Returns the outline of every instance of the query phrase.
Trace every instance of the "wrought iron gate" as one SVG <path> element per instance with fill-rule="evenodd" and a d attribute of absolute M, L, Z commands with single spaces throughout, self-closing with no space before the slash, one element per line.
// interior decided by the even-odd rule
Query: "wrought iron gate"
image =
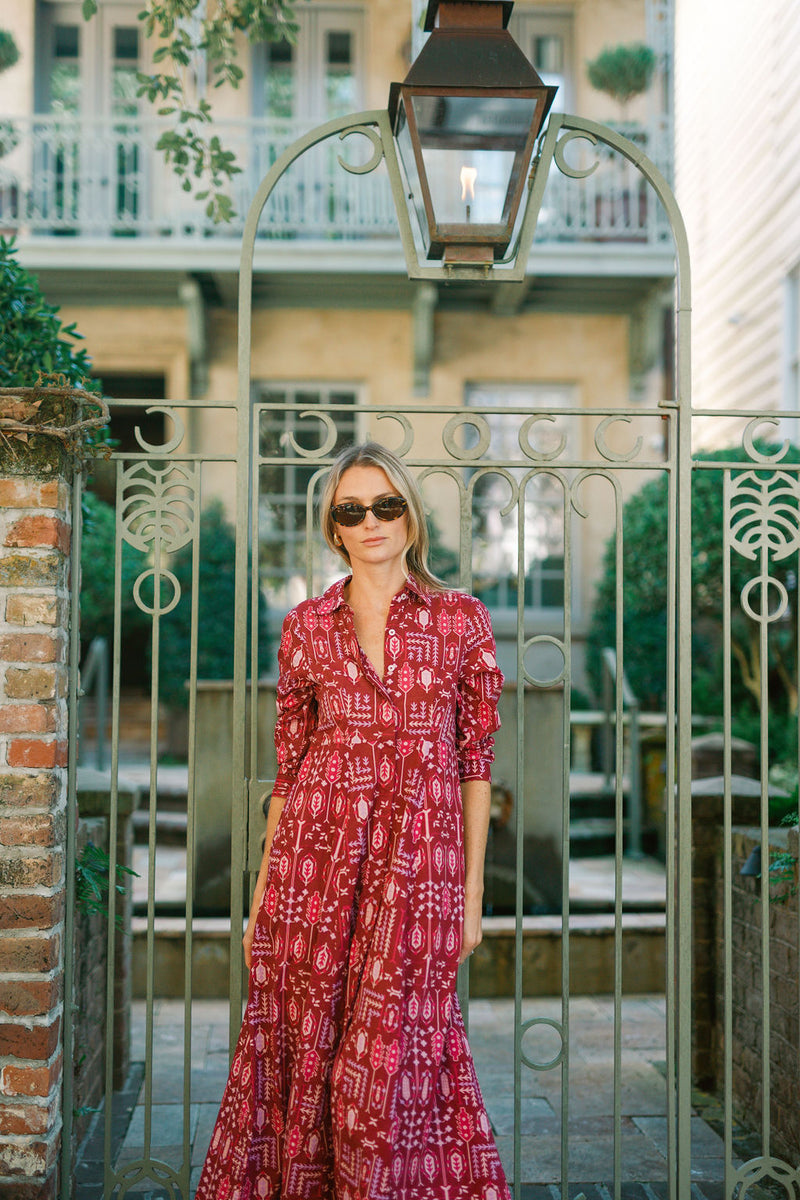
<path fill-rule="evenodd" d="M 113 877 L 122 819 L 119 812 L 124 650 L 127 627 L 146 619 L 152 685 L 147 789 L 149 802 L 144 1013 L 134 1055 L 144 1063 L 139 1154 L 118 1157 L 114 1108 L 114 1037 L 107 1035 L 103 1137 L 103 1196 L 121 1197 L 143 1191 L 189 1199 L 192 1182 L 193 913 L 209 823 L 230 808 L 230 1035 L 235 1037 L 241 1018 L 243 979 L 238 921 L 260 856 L 261 800 L 270 783 L 269 689 L 256 687 L 266 630 L 258 614 L 265 590 L 286 602 L 294 591 L 318 591 L 334 568 L 312 530 L 320 481 L 342 441 L 374 435 L 401 453 L 418 475 L 439 532 L 440 559 L 455 585 L 476 591 L 495 610 L 510 685 L 504 698 L 505 732 L 495 772 L 505 791 L 509 858 L 489 861 L 493 878 L 510 886 L 510 913 L 491 931 L 497 942 L 508 929 L 514 984 L 508 1023 L 498 1036 L 510 1052 L 505 1094 L 511 1101 L 506 1157 L 516 1200 L 523 1198 L 527 1157 L 537 1149 L 530 1100 L 547 1098 L 553 1116 L 548 1135 L 557 1142 L 557 1180 L 566 1198 L 571 1181 L 587 1183 L 572 1159 L 578 1142 L 606 1137 L 601 1178 L 616 1197 L 621 1196 L 632 1129 L 626 1096 L 643 1062 L 626 1050 L 626 849 L 636 821 L 625 764 L 632 721 L 625 672 L 626 499 L 645 484 L 657 481 L 662 501 L 656 556 L 664 599 L 661 639 L 663 847 L 666 861 L 664 1079 L 657 1111 L 638 1115 L 659 1123 L 664 1173 L 645 1182 L 688 1200 L 692 1183 L 692 1003 L 691 556 L 692 422 L 718 418 L 689 407 L 687 355 L 680 358 L 676 399 L 658 406 L 612 406 L 587 410 L 549 402 L 448 408 L 401 402 L 389 409 L 328 396 L 304 405 L 274 389 L 252 392 L 249 368 L 251 239 L 243 254 L 239 400 L 224 406 L 195 400 L 160 407 L 169 424 L 162 443 L 152 445 L 137 431 L 138 449 L 113 454 L 117 505 L 109 842 Z M 722 643 L 715 648 L 724 671 L 722 802 L 724 866 L 724 1159 L 726 1196 L 766 1175 L 800 1184 L 795 1168 L 770 1156 L 770 873 L 762 873 L 760 978 L 763 986 L 762 1155 L 739 1169 L 733 1139 L 733 800 L 731 744 L 735 607 L 730 566 L 737 554 L 756 559 L 760 573 L 745 584 L 740 604 L 760 636 L 753 661 L 761 663 L 761 776 L 757 785 L 762 843 L 768 845 L 768 663 L 772 638 L 792 608 L 794 582 L 773 570 L 776 562 L 797 561 L 797 465 L 757 443 L 748 424 L 742 442 L 752 465 L 742 472 L 741 457 L 695 464 L 724 484 Z M 574 1123 L 576 1007 L 570 988 L 576 961 L 576 916 L 570 896 L 576 729 L 581 722 L 570 701 L 576 663 L 576 576 L 587 547 L 612 534 L 615 617 L 606 660 L 615 665 L 608 727 L 613 744 L 606 790 L 613 833 L 609 938 L 612 1048 L 602 1111 L 603 1127 Z M 188 686 L 188 749 L 182 1027 L 172 1095 L 181 1109 L 180 1144 L 172 1161 L 158 1154 L 158 1095 L 153 1093 L 158 1026 L 156 961 L 157 831 L 160 778 L 158 692 L 177 659 L 164 660 L 164 638 L 181 605 L 187 610 L 179 662 Z M 200 519 L 206 498 L 225 492 L 236 515 L 237 544 L 232 691 L 218 690 L 224 701 L 203 726 L 200 652 L 208 598 L 201 585 L 201 566 L 210 547 Z M 526 991 L 527 954 L 542 904 L 537 886 L 545 860 L 532 860 L 525 846 L 545 817 L 554 830 L 547 863 L 556 865 L 558 896 L 549 918 L 560 956 L 559 998 L 546 1004 Z M 222 407 L 237 431 L 231 453 L 199 453 L 186 432 L 200 411 Z M 231 728 L 229 784 L 210 792 L 203 731 Z M 119 972 L 118 901 L 112 888 L 109 901 L 106 1022 L 110 1034 L 119 1018 L 114 999 Z M 678 315 L 681 347 L 688 345 L 688 283 L 683 240 Z M 545 747 L 535 737 L 546 725 L 553 734 Z M 486 1089 L 504 1085 L 489 1071 Z M 796 673 L 796 638 L 788 660 Z"/>

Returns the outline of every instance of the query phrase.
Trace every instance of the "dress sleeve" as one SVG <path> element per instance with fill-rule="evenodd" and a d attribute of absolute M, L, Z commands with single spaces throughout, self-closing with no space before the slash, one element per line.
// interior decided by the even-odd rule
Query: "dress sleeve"
<path fill-rule="evenodd" d="M 278 769 L 274 790 L 275 794 L 287 799 L 296 783 L 298 771 L 317 723 L 318 711 L 313 679 L 308 668 L 300 621 L 296 610 L 292 610 L 284 620 L 278 653 L 279 677 L 277 688 L 277 715 L 275 734 Z"/>
<path fill-rule="evenodd" d="M 497 702 L 503 685 L 503 676 L 497 666 L 495 642 L 487 609 L 481 602 L 471 597 L 464 597 L 465 630 L 457 693 L 456 737 L 460 780 L 480 779 L 489 781 L 491 764 L 494 757 L 494 733 L 500 725 L 497 709 Z"/>

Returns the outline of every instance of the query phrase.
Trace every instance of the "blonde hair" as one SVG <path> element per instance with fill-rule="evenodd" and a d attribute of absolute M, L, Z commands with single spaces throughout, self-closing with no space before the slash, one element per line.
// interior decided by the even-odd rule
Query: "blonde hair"
<path fill-rule="evenodd" d="M 407 501 L 407 541 L 403 556 L 403 571 L 412 574 L 421 587 L 437 592 L 448 590 L 448 586 L 431 572 L 427 564 L 429 545 L 428 527 L 421 495 L 415 480 L 404 462 L 392 452 L 376 442 L 369 441 L 346 448 L 332 464 L 320 499 L 320 516 L 322 532 L 328 546 L 350 566 L 350 558 L 343 544 L 337 544 L 334 540 L 336 529 L 330 509 L 344 472 L 354 466 L 372 466 L 384 471 L 397 493 Z"/>

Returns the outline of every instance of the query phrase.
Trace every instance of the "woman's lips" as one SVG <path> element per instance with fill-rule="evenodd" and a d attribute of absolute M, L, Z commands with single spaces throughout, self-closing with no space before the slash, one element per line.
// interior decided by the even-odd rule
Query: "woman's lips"
<path fill-rule="evenodd" d="M 382 543 L 386 539 L 380 536 L 376 536 L 368 539 L 364 539 L 362 544 L 367 545 L 373 545 Z"/>

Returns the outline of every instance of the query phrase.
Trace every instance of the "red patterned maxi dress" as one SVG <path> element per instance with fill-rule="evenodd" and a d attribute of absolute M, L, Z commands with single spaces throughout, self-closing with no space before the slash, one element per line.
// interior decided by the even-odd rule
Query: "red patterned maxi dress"
<path fill-rule="evenodd" d="M 391 603 L 385 634 L 385 676 L 382 682 L 358 644 L 342 581 L 288 613 L 281 638 L 276 739 L 280 763 L 275 793 L 287 798 L 271 847 L 267 883 L 255 930 L 245 1017 L 196 1199 L 205 1200 L 509 1200 L 509 1191 L 482 1101 L 455 991 L 463 921 L 464 861 L 460 780 L 489 778 L 501 680 L 488 613 L 480 601 L 460 592 L 426 592 L 411 577 Z"/>

